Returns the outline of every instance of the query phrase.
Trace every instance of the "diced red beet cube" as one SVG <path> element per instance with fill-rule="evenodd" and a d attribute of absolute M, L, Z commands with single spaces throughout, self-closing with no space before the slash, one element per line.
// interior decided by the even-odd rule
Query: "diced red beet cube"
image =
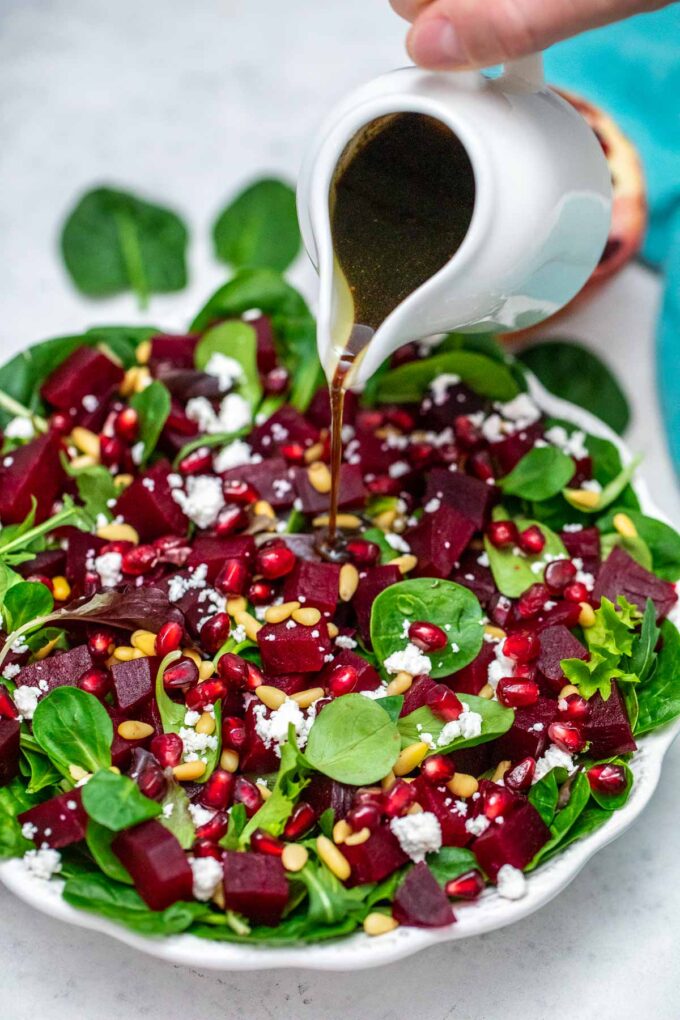
<path fill-rule="evenodd" d="M 488 667 L 495 657 L 492 643 L 484 642 L 480 651 L 475 659 L 469 664 L 448 677 L 443 678 L 439 681 L 444 683 L 455 691 L 478 696 L 480 690 L 488 683 Z"/>
<path fill-rule="evenodd" d="M 285 579 L 283 594 L 284 601 L 294 601 L 303 599 L 303 605 L 316 608 L 324 615 L 332 616 L 335 612 L 338 601 L 340 567 L 336 564 L 298 560 L 290 574 Z"/>
<path fill-rule="evenodd" d="M 466 816 L 458 811 L 456 807 L 456 799 L 446 787 L 436 787 L 421 776 L 416 781 L 418 792 L 418 801 L 425 811 L 431 811 L 437 818 L 441 827 L 443 845 L 462 847 L 467 845 L 472 838 L 465 828 Z"/>
<path fill-rule="evenodd" d="M 88 395 L 99 396 L 120 383 L 124 375 L 124 370 L 106 355 L 94 347 L 82 346 L 69 355 L 48 377 L 41 387 L 41 395 L 52 406 L 64 411 L 80 408 L 84 397 Z"/>
<path fill-rule="evenodd" d="M 404 451 L 393 445 L 389 445 L 385 439 L 377 436 L 370 432 L 357 431 L 356 435 L 347 445 L 345 454 L 348 463 L 360 466 L 363 476 L 371 474 L 378 475 L 387 473 L 390 466 L 405 459 Z"/>
<path fill-rule="evenodd" d="M 500 441 L 491 445 L 490 451 L 497 463 L 502 475 L 509 473 L 529 450 L 533 448 L 537 439 L 542 437 L 544 429 L 541 422 L 537 422 L 511 435 Z"/>
<path fill-rule="evenodd" d="M 195 350 L 199 337 L 190 335 L 173 335 L 159 334 L 151 338 L 151 354 L 149 364 L 154 371 L 160 363 L 168 363 L 179 368 L 193 368 Z"/>
<path fill-rule="evenodd" d="M 44 660 L 34 662 L 24 667 L 16 677 L 17 686 L 41 687 L 46 692 L 61 686 L 76 686 L 81 675 L 95 664 L 91 656 L 87 644 L 77 646 L 70 650 L 51 656 Z"/>
<path fill-rule="evenodd" d="M 296 494 L 289 467 L 286 461 L 280 457 L 272 457 L 259 463 L 242 465 L 228 470 L 221 475 L 225 482 L 236 481 L 241 481 L 253 486 L 261 499 L 267 501 L 274 509 L 283 509 L 291 507 L 294 501 Z"/>
<path fill-rule="evenodd" d="M 583 562 L 583 570 L 596 574 L 600 563 L 601 552 L 600 533 L 596 526 L 591 527 L 585 527 L 578 531 L 561 531 L 560 536 L 570 558 L 580 558 Z"/>
<path fill-rule="evenodd" d="M 64 573 L 66 561 L 66 551 L 62 549 L 54 549 L 36 553 L 34 557 L 17 565 L 16 570 L 25 578 L 35 575 L 42 575 L 50 577 Z"/>
<path fill-rule="evenodd" d="M 480 865 L 492 881 L 496 879 L 498 872 L 503 865 L 509 864 L 518 869 L 524 869 L 550 837 L 550 832 L 537 811 L 530 802 L 523 802 L 504 817 L 503 824 L 493 823 L 479 836 L 475 839 L 471 847 Z"/>
<path fill-rule="evenodd" d="M 312 446 L 318 439 L 318 431 L 295 409 L 289 405 L 284 405 L 271 416 L 267 421 L 253 429 L 249 439 L 253 450 L 266 458 L 280 452 L 280 448 L 291 443 L 298 443 L 304 447 Z"/>
<path fill-rule="evenodd" d="M 6 785 L 19 774 L 20 738 L 20 720 L 0 717 L 0 787 Z"/>
<path fill-rule="evenodd" d="M 342 852 L 350 864 L 352 870 L 346 885 L 352 886 L 381 881 L 410 860 L 402 849 L 397 839 L 388 827 L 382 826 L 373 831 L 368 840 L 358 845 L 350 846 L 343 843 Z"/>
<path fill-rule="evenodd" d="M 455 921 L 454 912 L 447 897 L 425 862 L 421 861 L 408 872 L 395 894 L 392 913 L 394 918 L 401 924 L 418 927 L 431 928 L 447 926 Z"/>
<path fill-rule="evenodd" d="M 405 535 L 412 552 L 418 559 L 418 564 L 413 573 L 417 576 L 427 576 L 447 578 L 469 542 L 475 530 L 474 522 L 450 506 L 444 504 L 433 513 L 426 513 L 421 521 Z"/>
<path fill-rule="evenodd" d="M 536 758 L 541 757 L 548 745 L 548 727 L 557 717 L 557 703 L 554 699 L 540 696 L 534 705 L 515 709 L 514 722 L 509 730 L 493 743 L 498 760 L 508 759 L 514 761 L 530 756 Z"/>
<path fill-rule="evenodd" d="M 363 481 L 361 469 L 356 465 L 346 463 L 341 465 L 339 479 L 339 497 L 338 506 L 341 510 L 360 507 L 364 505 L 367 493 Z M 329 505 L 329 493 L 321 493 L 316 490 L 311 483 L 306 468 L 299 467 L 292 469 L 295 487 L 304 513 L 316 514 L 326 511 Z"/>
<path fill-rule="evenodd" d="M 280 762 L 274 747 L 267 747 L 257 731 L 257 716 L 254 711 L 262 703 L 252 702 L 248 707 L 245 716 L 246 742 L 240 757 L 239 767 L 241 772 L 254 772 L 262 774 L 277 772 Z M 270 716 L 270 712 L 266 709 L 266 715 Z"/>
<path fill-rule="evenodd" d="M 105 704 L 108 713 L 111 718 L 113 727 L 113 738 L 111 747 L 112 765 L 123 770 L 129 766 L 133 750 L 140 747 L 148 747 L 155 734 L 163 732 L 157 705 L 155 698 L 151 698 L 136 707 L 133 712 L 126 713 L 113 706 Z M 140 740 L 129 740 L 120 736 L 118 732 L 118 725 L 131 715 L 138 721 L 146 723 L 154 727 L 154 733 Z"/>
<path fill-rule="evenodd" d="M 277 356 L 271 320 L 267 315 L 262 315 L 249 319 L 248 324 L 256 331 L 256 355 L 258 371 L 262 374 L 266 374 L 277 365 Z"/>
<path fill-rule="evenodd" d="M 75 528 L 68 528 L 65 574 L 71 584 L 82 588 L 88 568 L 88 563 L 96 558 L 105 542 L 97 536 Z"/>
<path fill-rule="evenodd" d="M 388 564 L 371 568 L 360 572 L 360 581 L 352 602 L 361 636 L 367 641 L 370 637 L 370 620 L 372 604 L 379 593 L 390 585 L 399 582 L 402 578 L 398 568 Z"/>
<path fill-rule="evenodd" d="M 37 805 L 18 815 L 18 821 L 22 824 L 29 823 L 35 827 L 36 831 L 32 838 L 37 847 L 44 843 L 54 849 L 59 849 L 84 839 L 87 822 L 87 816 L 81 801 L 81 789 L 75 789 L 58 795 Z"/>
<path fill-rule="evenodd" d="M 173 497 L 168 477 L 172 470 L 166 461 L 159 461 L 137 478 L 121 495 L 116 504 L 114 512 L 135 528 L 143 541 L 170 534 L 181 535 L 186 533 L 189 521 Z"/>
<path fill-rule="evenodd" d="M 49 517 L 53 501 L 59 492 L 64 475 L 60 459 L 61 439 L 57 433 L 49 432 L 14 450 L 4 458 L 0 473 L 0 519 L 3 524 L 18 523 L 24 520 L 30 511 L 34 500 L 36 501 L 35 514 L 36 524 Z"/>
<path fill-rule="evenodd" d="M 329 428 L 331 418 L 330 409 L 329 388 L 325 384 L 317 390 L 306 412 L 307 419 L 319 429 Z M 358 395 L 351 390 L 347 390 L 344 397 L 343 418 L 343 425 L 353 425 L 358 407 Z"/>
<path fill-rule="evenodd" d="M 163 910 L 179 900 L 189 900 L 193 898 L 193 875 L 186 856 L 175 836 L 161 823 L 153 819 L 117 834 L 111 845 L 113 851 L 131 875 L 137 892 L 152 910 Z"/>
<path fill-rule="evenodd" d="M 111 672 L 114 698 L 117 706 L 123 713 L 130 713 L 153 695 L 157 671 L 161 660 L 156 656 L 150 656 L 123 662 L 117 662 L 112 665 Z"/>
<path fill-rule="evenodd" d="M 488 742 L 468 748 L 464 748 L 454 752 L 450 755 L 458 772 L 478 777 L 496 764 L 499 758 L 495 750 L 495 742 Z"/>
<path fill-rule="evenodd" d="M 647 598 L 651 598 L 656 607 L 658 620 L 665 618 L 677 601 L 678 597 L 673 584 L 657 577 L 632 558 L 622 548 L 617 546 L 612 551 L 600 568 L 592 595 L 595 601 L 605 596 L 616 605 L 617 598 L 621 595 L 644 612 Z"/>
<path fill-rule="evenodd" d="M 291 620 L 276 624 L 265 624 L 258 633 L 258 643 L 262 658 L 263 671 L 268 674 L 283 674 L 296 672 L 307 673 L 320 671 L 325 666 L 325 656 L 331 653 L 331 644 L 326 623 L 322 620 L 314 626 L 310 627 L 299 624 L 289 627 L 287 623 L 295 623 Z"/>
<path fill-rule="evenodd" d="M 459 566 L 455 568 L 450 575 L 451 580 L 471 590 L 476 596 L 484 609 L 488 609 L 494 597 L 498 594 L 492 573 L 489 567 L 479 563 L 479 551 L 468 549 L 461 557 Z"/>
<path fill-rule="evenodd" d="M 423 400 L 420 407 L 421 417 L 426 428 L 438 431 L 451 425 L 455 418 L 461 415 L 470 415 L 484 409 L 486 401 L 463 383 L 459 383 L 448 386 L 443 401 L 434 401 L 429 393 Z"/>
<path fill-rule="evenodd" d="M 636 745 L 622 696 L 616 682 L 612 682 L 612 688 L 610 696 L 605 702 L 598 693 L 588 700 L 589 712 L 583 730 L 585 738 L 590 741 L 589 756 L 598 759 L 628 753 L 636 750 Z"/>
<path fill-rule="evenodd" d="M 276 926 L 279 922 L 288 899 L 288 885 L 281 860 L 278 856 L 248 852 L 227 852 L 224 857 L 224 898 L 226 907 L 243 915 L 256 924 Z"/>
<path fill-rule="evenodd" d="M 401 716 L 405 716 L 427 704 L 427 697 L 431 690 L 436 686 L 436 682 L 427 675 L 423 674 L 415 677 L 411 685 L 404 695 L 404 700 L 401 712 Z"/>
<path fill-rule="evenodd" d="M 539 634 L 540 650 L 537 662 L 538 668 L 557 694 L 566 681 L 561 665 L 562 660 L 568 658 L 577 658 L 584 661 L 588 659 L 589 655 L 588 651 L 576 637 L 563 625 L 555 625 L 541 630 Z"/>
<path fill-rule="evenodd" d="M 437 499 L 451 506 L 473 522 L 476 530 L 481 530 L 488 518 L 495 494 L 493 487 L 474 477 L 458 471 L 452 472 L 445 468 L 434 467 L 427 472 L 427 482 L 422 504 L 426 505 L 432 499 Z"/>
<path fill-rule="evenodd" d="M 253 535 L 238 535 L 231 537 L 223 538 L 211 536 L 199 536 L 194 539 L 186 566 L 194 569 L 203 563 L 207 565 L 207 580 L 212 583 L 215 579 L 227 559 L 241 559 L 246 564 L 250 564 L 254 561 L 256 549 Z"/>
<path fill-rule="evenodd" d="M 214 402 L 219 399 L 221 392 L 219 380 L 214 376 L 204 372 L 193 369 L 179 368 L 159 369 L 157 376 L 170 392 L 172 396 L 184 404 L 195 397 L 203 397 Z"/>
<path fill-rule="evenodd" d="M 342 666 L 350 666 L 357 671 L 357 681 L 354 691 L 358 692 L 367 690 L 371 691 L 377 689 L 381 684 L 379 673 L 367 660 L 350 649 L 343 649 L 334 659 L 332 663 L 328 663 L 319 679 L 319 684 L 325 686 L 334 670 Z"/>
<path fill-rule="evenodd" d="M 314 808 L 318 817 L 329 808 L 333 809 L 335 821 L 344 818 L 352 807 L 356 791 L 355 787 L 341 783 L 319 774 L 314 774 L 309 784 L 304 791 L 304 800 Z"/>
<path fill-rule="evenodd" d="M 309 685 L 309 675 L 301 673 L 291 673 L 271 676 L 266 678 L 266 683 L 282 691 L 288 696 L 295 694 L 307 689 Z"/>

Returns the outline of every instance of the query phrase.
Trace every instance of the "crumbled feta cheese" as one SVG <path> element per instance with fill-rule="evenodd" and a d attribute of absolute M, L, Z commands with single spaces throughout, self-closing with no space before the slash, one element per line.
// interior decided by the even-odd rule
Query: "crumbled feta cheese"
<path fill-rule="evenodd" d="M 458 718 L 447 723 L 440 732 L 437 742 L 439 747 L 444 747 L 460 737 L 466 739 L 473 739 L 479 736 L 482 730 L 482 715 L 470 710 L 468 704 L 463 704 L 463 709 Z"/>
<path fill-rule="evenodd" d="M 392 549 L 401 553 L 410 553 L 410 546 L 402 536 L 391 532 L 386 532 L 384 536 L 387 543 Z"/>
<path fill-rule="evenodd" d="M 218 381 L 220 389 L 223 392 L 231 388 L 235 382 L 240 382 L 244 375 L 242 366 L 237 360 L 219 352 L 213 352 L 203 370 L 206 373 L 216 378 Z"/>
<path fill-rule="evenodd" d="M 87 412 L 91 413 L 95 411 L 99 405 L 99 399 L 93 394 L 86 394 L 82 399 L 81 403 L 83 407 Z"/>
<path fill-rule="evenodd" d="M 173 815 L 175 805 L 174 802 L 169 802 L 164 805 L 162 809 L 162 813 L 165 818 L 169 818 Z"/>
<path fill-rule="evenodd" d="M 338 634 L 334 642 L 337 647 L 344 649 L 352 649 L 357 646 L 357 642 L 351 637 L 347 635 Z"/>
<path fill-rule="evenodd" d="M 490 825 L 490 821 L 483 813 L 474 817 L 466 819 L 465 828 L 468 833 L 476 837 L 482 835 Z"/>
<path fill-rule="evenodd" d="M 215 811 L 204 807 L 199 804 L 188 803 L 188 810 L 194 824 L 198 828 L 208 823 L 214 817 Z"/>
<path fill-rule="evenodd" d="M 410 465 L 404 461 L 397 461 L 389 465 L 388 469 L 388 473 L 391 478 L 396 479 L 402 477 L 411 471 Z"/>
<path fill-rule="evenodd" d="M 569 524 L 565 524 L 562 529 L 564 532 L 571 533 L 575 533 L 583 530 L 583 525 L 579 523 L 571 523 Z"/>
<path fill-rule="evenodd" d="M 483 551 L 477 559 L 478 564 L 484 567 L 489 567 L 490 561 L 487 553 Z"/>
<path fill-rule="evenodd" d="M 220 474 L 234 468 L 247 464 L 261 460 L 260 455 L 254 455 L 250 445 L 242 440 L 236 439 L 224 448 L 214 457 L 213 466 L 216 473 Z"/>
<path fill-rule="evenodd" d="M 503 428 L 503 420 L 499 414 L 492 414 L 484 421 L 481 428 L 483 436 L 488 442 L 493 443 L 498 442 L 506 436 Z"/>
<path fill-rule="evenodd" d="M 130 452 L 132 460 L 135 465 L 140 465 L 143 459 L 145 450 L 145 445 L 143 441 L 137 441 L 131 448 Z"/>
<path fill-rule="evenodd" d="M 30 822 L 25 822 L 21 827 L 21 833 L 24 838 L 28 840 L 33 840 L 38 830 L 34 824 Z"/>
<path fill-rule="evenodd" d="M 217 749 L 218 743 L 218 738 L 214 735 L 203 733 L 198 733 L 193 727 L 181 727 L 179 731 L 179 735 L 183 742 L 184 750 L 183 757 L 185 761 L 197 760 L 200 756 L 208 751 L 213 751 Z"/>
<path fill-rule="evenodd" d="M 35 434 L 35 430 L 31 419 L 27 417 L 14 417 L 7 425 L 4 430 L 5 437 L 12 439 L 32 439 Z"/>
<path fill-rule="evenodd" d="M 602 487 L 600 483 L 595 479 L 588 480 L 584 480 L 581 484 L 580 488 L 583 490 L 598 493 L 602 492 Z"/>
<path fill-rule="evenodd" d="M 386 686 L 380 685 L 377 689 L 373 690 L 364 690 L 357 692 L 362 695 L 372 700 L 376 700 L 382 698 L 386 696 Z"/>
<path fill-rule="evenodd" d="M 122 582 L 122 574 L 121 570 L 122 558 L 121 554 L 116 552 L 109 552 L 97 556 L 94 561 L 94 569 L 99 576 L 102 587 L 113 587 Z"/>
<path fill-rule="evenodd" d="M 439 406 L 445 403 L 448 395 L 449 388 L 461 382 L 461 377 L 452 373 L 442 373 L 431 382 L 429 388 L 435 405 Z"/>
<path fill-rule="evenodd" d="M 547 749 L 542 757 L 537 760 L 535 772 L 534 771 L 533 783 L 537 782 L 553 769 L 558 767 L 565 768 L 570 774 L 574 771 L 575 767 L 572 756 L 569 753 L 562 750 L 555 744 L 551 744 Z"/>
<path fill-rule="evenodd" d="M 218 427 L 213 431 L 235 432 L 251 424 L 251 410 L 249 402 L 238 394 L 232 393 L 224 397 L 220 406 L 217 422 Z"/>
<path fill-rule="evenodd" d="M 256 731 L 267 748 L 273 748 L 280 757 L 280 746 L 286 743 L 290 724 L 294 726 L 298 746 L 301 750 L 306 744 L 308 735 L 316 715 L 315 705 L 310 706 L 306 713 L 292 699 L 288 699 L 277 709 L 269 712 L 264 705 L 257 705 L 254 710 L 256 721 Z"/>
<path fill-rule="evenodd" d="M 197 858 L 190 858 L 189 862 L 193 877 L 193 894 L 196 899 L 202 901 L 209 901 L 223 877 L 223 867 L 221 863 L 211 856 Z"/>
<path fill-rule="evenodd" d="M 388 673 L 394 674 L 404 671 L 412 675 L 429 674 L 432 667 L 431 660 L 413 643 L 409 642 L 403 650 L 392 653 L 384 662 L 384 667 Z"/>
<path fill-rule="evenodd" d="M 504 418 L 514 421 L 518 430 L 525 428 L 537 421 L 541 416 L 541 411 L 532 398 L 527 393 L 521 393 L 509 402 L 495 405 Z"/>
<path fill-rule="evenodd" d="M 18 663 L 12 663 L 4 666 L 2 672 L 6 679 L 12 679 L 17 676 L 21 669 Z"/>
<path fill-rule="evenodd" d="M 41 691 L 36 687 L 26 686 L 16 687 L 13 697 L 15 705 L 22 718 L 28 720 L 32 719 L 39 699 L 41 695 Z"/>
<path fill-rule="evenodd" d="M 586 435 L 585 431 L 577 430 L 570 435 L 564 427 L 556 425 L 545 431 L 545 438 L 552 444 L 560 449 L 566 454 L 573 457 L 578 460 L 588 457 L 588 450 L 585 444 Z"/>
<path fill-rule="evenodd" d="M 390 828 L 397 839 L 403 851 L 416 863 L 424 860 L 427 854 L 436 852 L 442 847 L 442 833 L 440 824 L 435 814 L 431 812 L 426 811 L 420 813 L 393 818 L 390 823 Z"/>
<path fill-rule="evenodd" d="M 503 652 L 503 642 L 499 642 L 495 644 L 494 653 L 494 658 L 489 664 L 487 671 L 487 681 L 495 692 L 500 680 L 505 677 L 509 677 L 514 675 L 514 670 L 516 665 L 515 661 L 506 656 Z"/>
<path fill-rule="evenodd" d="M 522 871 L 509 864 L 504 864 L 499 870 L 497 876 L 497 890 L 500 896 L 506 899 L 513 900 L 521 899 L 527 893 L 527 884 L 525 876 Z"/>
<path fill-rule="evenodd" d="M 203 588 L 206 586 L 206 581 L 208 569 L 207 564 L 199 564 L 188 577 L 176 576 L 171 577 L 168 588 L 168 599 L 172 602 L 178 602 L 189 590 Z"/>
<path fill-rule="evenodd" d="M 225 506 L 221 479 L 212 475 L 189 476 L 186 480 L 186 492 L 176 489 L 172 491 L 172 496 L 184 512 L 199 528 L 204 529 L 214 524 L 220 511 Z"/>
<path fill-rule="evenodd" d="M 424 511 L 428 513 L 432 513 L 437 511 L 441 505 L 441 499 L 436 497 L 432 497 L 424 506 Z"/>
<path fill-rule="evenodd" d="M 202 714 L 197 711 L 193 710 L 189 710 L 185 713 L 184 720 L 184 725 L 190 727 L 194 727 L 199 720 Z"/>
<path fill-rule="evenodd" d="M 48 880 L 55 874 L 61 870 L 61 856 L 58 851 L 50 848 L 43 848 L 29 850 L 24 854 L 23 861 L 28 870 L 33 877 L 44 880 Z"/>

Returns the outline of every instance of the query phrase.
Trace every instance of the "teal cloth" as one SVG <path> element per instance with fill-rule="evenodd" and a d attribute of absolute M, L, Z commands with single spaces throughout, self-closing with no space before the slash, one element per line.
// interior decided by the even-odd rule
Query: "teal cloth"
<path fill-rule="evenodd" d="M 613 115 L 641 152 L 647 182 L 650 211 L 650 221 L 642 256 L 664 275 L 664 295 L 657 333 L 657 375 L 659 394 L 669 447 L 676 468 L 680 473 L 680 7 L 674 4 L 660 11 L 635 17 L 556 45 L 545 54 L 546 76 L 550 82 L 570 88 L 596 103 Z"/>

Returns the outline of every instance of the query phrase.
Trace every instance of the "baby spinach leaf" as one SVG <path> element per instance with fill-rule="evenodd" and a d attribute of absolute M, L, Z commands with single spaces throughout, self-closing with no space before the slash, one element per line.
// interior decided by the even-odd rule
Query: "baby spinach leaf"
<path fill-rule="evenodd" d="M 397 728 L 386 712 L 371 700 L 359 694 L 349 694 L 330 702 L 317 717 L 311 727 L 304 758 L 312 768 L 337 781 L 354 785 L 367 785 L 382 779 L 390 770 L 400 751 L 400 740 Z"/>
<path fill-rule="evenodd" d="M 17 815 L 33 806 L 39 798 L 35 798 L 28 795 L 21 780 L 17 778 L 4 787 L 0 788 L 0 859 L 22 856 L 27 850 L 34 849 L 34 844 L 23 836 L 21 827 L 17 819 Z"/>
<path fill-rule="evenodd" d="M 301 240 L 298 224 L 294 190 L 286 183 L 273 179 L 260 179 L 249 185 L 223 211 L 214 224 L 213 235 L 217 257 L 237 269 L 249 267 L 270 268 L 280 271 L 285 270 L 299 252 Z"/>
<path fill-rule="evenodd" d="M 144 305 L 150 293 L 163 293 L 181 290 L 187 283 L 186 254 L 188 234 L 185 226 L 174 212 L 142 200 L 131 194 L 110 188 L 97 188 L 83 195 L 65 222 L 62 233 L 61 246 L 66 267 L 76 287 L 83 293 L 92 297 L 108 296 L 132 289 Z"/>
<path fill-rule="evenodd" d="M 633 785 L 633 776 L 631 770 L 626 762 L 620 758 L 607 759 L 606 764 L 613 764 L 623 769 L 626 779 L 626 784 L 623 790 L 616 794 L 608 794 L 600 791 L 593 787 L 590 791 L 592 797 L 599 806 L 608 811 L 612 811 L 617 810 L 624 806 L 628 799 Z"/>
<path fill-rule="evenodd" d="M 536 343 L 519 353 L 517 357 L 531 371 L 550 392 L 595 414 L 609 425 L 615 431 L 623 435 L 629 422 L 630 412 L 627 400 L 614 374 L 596 354 L 578 342 L 562 339 Z"/>
<path fill-rule="evenodd" d="M 87 825 L 86 834 L 86 843 L 95 862 L 104 874 L 115 881 L 130 885 L 134 884 L 128 872 L 111 848 L 111 844 L 116 835 L 113 831 L 99 824 L 90 818 Z"/>
<path fill-rule="evenodd" d="M 109 325 L 98 325 L 88 329 L 83 339 L 89 345 L 96 343 L 102 350 L 107 350 L 121 361 L 124 367 L 128 368 L 136 364 L 136 350 L 139 344 L 163 332 L 162 328 L 150 326 Z"/>
<path fill-rule="evenodd" d="M 571 782 L 569 789 L 569 799 L 566 805 L 557 811 L 550 826 L 551 837 L 538 852 L 527 870 L 533 869 L 536 865 L 545 859 L 561 844 L 584 810 L 590 798 L 590 785 L 584 772 L 578 772 Z"/>
<path fill-rule="evenodd" d="M 165 385 L 158 380 L 154 380 L 151 384 L 132 396 L 129 404 L 136 410 L 139 417 L 139 440 L 143 445 L 143 451 L 139 464 L 142 468 L 148 461 L 155 449 L 171 409 L 171 396 Z"/>
<path fill-rule="evenodd" d="M 38 702 L 32 722 L 34 737 L 55 766 L 64 775 L 70 779 L 69 765 L 75 765 L 91 773 L 111 766 L 111 745 L 113 738 L 113 727 L 110 717 L 101 703 L 96 697 L 77 688 L 64 686 L 53 689 Z"/>
<path fill-rule="evenodd" d="M 639 707 L 639 714 L 636 735 L 641 735 L 668 723 L 680 716 L 680 634 L 674 624 L 667 620 L 660 625 L 663 644 L 657 655 L 656 669 L 637 690 Z"/>
<path fill-rule="evenodd" d="M 302 791 L 309 782 L 308 771 L 295 742 L 294 730 L 292 726 L 288 741 L 281 747 L 281 762 L 273 789 L 270 796 L 244 827 L 240 835 L 241 844 L 246 845 L 256 829 L 260 828 L 275 836 L 280 836 L 294 806 Z"/>
<path fill-rule="evenodd" d="M 375 527 L 366 530 L 362 534 L 362 538 L 379 546 L 380 550 L 380 564 L 385 564 L 398 557 L 401 554 L 389 544 L 385 536 L 385 532 L 379 528 Z"/>
<path fill-rule="evenodd" d="M 94 775 L 82 789 L 82 805 L 93 820 L 117 833 L 156 816 L 161 812 L 161 805 L 142 794 L 136 783 L 127 776 L 117 774 L 108 770 L 101 770 Z"/>
<path fill-rule="evenodd" d="M 358 889 L 348 890 L 330 870 L 322 865 L 309 861 L 302 870 L 295 875 L 295 879 L 304 885 L 308 894 L 307 918 L 310 925 L 332 925 L 341 921 L 353 912 L 360 908 Z"/>
<path fill-rule="evenodd" d="M 555 446 L 535 447 L 522 457 L 509 474 L 498 480 L 497 485 L 508 495 L 512 495 L 533 501 L 545 501 L 560 492 L 573 476 L 575 471 L 574 460 Z"/>
<path fill-rule="evenodd" d="M 171 782 L 161 804 L 161 813 L 157 818 L 176 838 L 184 850 L 188 850 L 193 846 L 195 835 L 195 826 L 189 810 L 189 800 L 185 791 L 179 783 Z"/>
<path fill-rule="evenodd" d="M 257 337 L 254 328 L 245 322 L 234 320 L 215 326 L 206 332 L 196 347 L 194 359 L 197 368 L 203 370 L 213 354 L 222 354 L 238 362 L 242 371 L 242 376 L 237 385 L 238 392 L 248 401 L 254 410 L 263 395 L 257 363 Z"/>
<path fill-rule="evenodd" d="M 7 631 L 15 631 L 38 618 L 46 616 L 51 612 L 54 604 L 53 596 L 47 586 L 39 582 L 21 581 L 9 588 L 5 595 L 3 609 L 3 615 L 7 625 Z"/>
<path fill-rule="evenodd" d="M 634 475 L 636 470 L 642 459 L 641 455 L 637 455 L 612 479 L 602 489 L 597 495 L 597 501 L 593 506 L 583 502 L 583 489 L 575 489 L 567 488 L 563 489 L 563 495 L 567 502 L 581 512 L 588 514 L 599 513 L 619 498 L 630 482 Z"/>
<path fill-rule="evenodd" d="M 393 695 L 375 699 L 375 703 L 380 706 L 383 710 L 387 712 L 391 720 L 396 723 L 399 718 L 403 706 L 404 700 L 403 695 Z"/>
<path fill-rule="evenodd" d="M 21 765 L 22 775 L 28 777 L 27 792 L 32 795 L 61 782 L 62 776 L 60 772 L 56 770 L 49 760 L 44 754 L 22 747 L 23 761 Z"/>
<path fill-rule="evenodd" d="M 459 700 L 467 705 L 470 711 L 482 716 L 481 732 L 478 736 L 470 737 L 459 736 L 439 747 L 438 740 L 447 723 L 432 712 L 429 707 L 424 706 L 399 719 L 397 725 L 401 738 L 402 747 L 427 739 L 428 733 L 433 744 L 438 745 L 428 753 L 445 754 L 468 747 L 473 747 L 497 738 L 510 729 L 514 720 L 514 711 L 503 706 L 498 702 L 467 694 L 457 693 Z"/>
<path fill-rule="evenodd" d="M 615 531 L 601 534 L 601 558 L 606 560 L 615 547 L 620 547 L 637 562 L 649 570 L 653 570 L 653 560 L 651 551 L 644 540 L 639 535 L 633 536 L 623 536 Z"/>
<path fill-rule="evenodd" d="M 137 932 L 148 935 L 170 935 L 184 931 L 195 921 L 206 915 L 210 908 L 196 902 L 178 902 L 162 911 L 151 911 L 134 889 L 119 883 L 102 874 L 93 873 L 69 878 L 63 891 L 65 901 L 75 907 L 99 914 L 116 921 Z"/>
<path fill-rule="evenodd" d="M 668 524 L 645 515 L 641 511 L 625 506 L 618 506 L 609 509 L 606 515 L 597 521 L 598 528 L 603 532 L 609 532 L 613 527 L 613 518 L 618 513 L 624 513 L 629 517 L 636 529 L 640 538 L 645 542 L 651 553 L 654 573 L 671 582 L 680 579 L 680 535 Z"/>
<path fill-rule="evenodd" d="M 560 538 L 544 523 L 535 520 L 519 518 L 516 522 L 518 529 L 523 530 L 533 525 L 538 525 L 545 536 L 546 542 L 542 553 L 535 555 L 527 555 L 511 547 L 497 548 L 485 537 L 484 542 L 494 580 L 501 593 L 512 598 L 517 598 L 533 584 L 542 581 L 545 567 L 551 558 L 560 556 L 567 557 L 566 549 Z"/>
<path fill-rule="evenodd" d="M 436 853 L 426 855 L 426 862 L 436 880 L 442 887 L 449 881 L 473 869 L 479 870 L 479 865 L 475 856 L 470 849 L 459 847 L 450 847 L 446 846 Z"/>
<path fill-rule="evenodd" d="M 552 769 L 532 786 L 528 795 L 528 800 L 537 810 L 545 824 L 550 826 L 558 806 L 559 790 L 556 775 L 556 769 Z"/>
<path fill-rule="evenodd" d="M 417 578 L 396 583 L 383 590 L 374 601 L 371 614 L 371 641 L 378 660 L 382 663 L 392 654 L 403 649 L 409 640 L 404 635 L 405 622 L 427 621 L 435 624 L 444 630 L 448 639 L 446 647 L 431 654 L 432 669 L 430 675 L 435 678 L 449 675 L 464 667 L 477 656 L 483 642 L 482 614 L 481 607 L 473 592 L 453 582 L 436 578 Z"/>
<path fill-rule="evenodd" d="M 425 394 L 431 382 L 441 374 L 454 374 L 460 376 L 463 382 L 480 395 L 499 401 L 508 402 L 518 394 L 519 388 L 515 379 L 507 366 L 482 354 L 467 350 L 454 350 L 421 360 L 406 363 L 390 371 L 381 378 L 377 394 L 378 400 L 383 403 L 401 402 L 408 403 L 419 402 Z"/>

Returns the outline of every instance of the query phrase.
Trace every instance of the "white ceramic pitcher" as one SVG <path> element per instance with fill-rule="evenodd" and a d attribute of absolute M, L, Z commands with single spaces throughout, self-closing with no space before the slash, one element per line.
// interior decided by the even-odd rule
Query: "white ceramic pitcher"
<path fill-rule="evenodd" d="M 334 265 L 329 208 L 330 189 L 338 160 L 348 142 L 370 122 L 389 113 L 414 112 L 429 115 L 449 126 L 467 150 L 475 175 L 475 202 L 469 231 L 453 257 L 435 274 L 397 306 L 376 331 L 351 383 L 361 387 L 386 357 L 407 342 L 451 330 L 476 331 L 504 331 L 532 326 L 565 305 L 582 287 L 600 258 L 608 234 L 611 206 L 609 167 L 594 133 L 576 110 L 544 83 L 540 55 L 509 64 L 501 76 L 492 80 L 477 72 L 428 72 L 412 66 L 396 70 L 369 82 L 346 97 L 327 117 L 303 163 L 298 189 L 298 212 L 305 246 L 319 274 L 318 347 L 327 375 L 335 369 L 340 352 L 332 350 L 332 324 L 348 294 L 346 284 Z"/>

